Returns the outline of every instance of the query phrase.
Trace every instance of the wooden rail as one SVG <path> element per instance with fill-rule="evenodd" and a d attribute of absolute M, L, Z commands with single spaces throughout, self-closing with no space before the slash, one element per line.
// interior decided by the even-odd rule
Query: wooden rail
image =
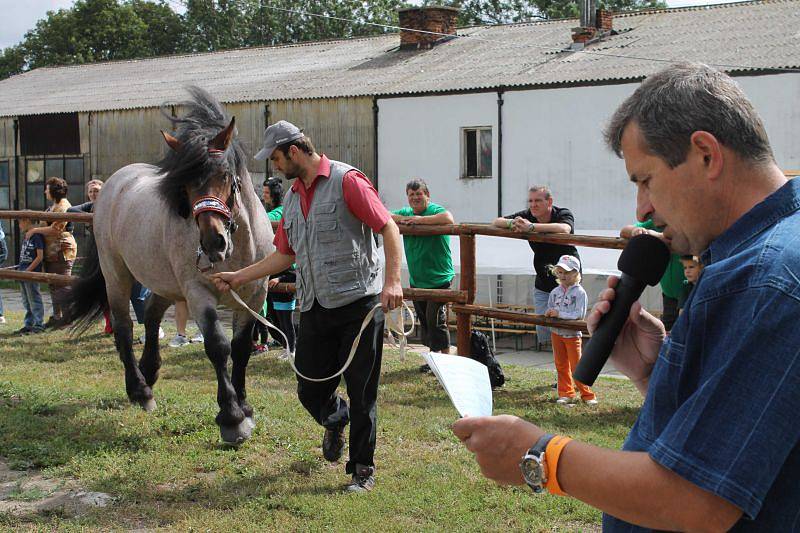
<path fill-rule="evenodd" d="M 0 279 L 8 279 L 22 281 L 30 281 L 40 283 L 45 283 L 55 285 L 67 285 L 71 284 L 75 277 L 67 275 L 49 273 L 20 271 L 6 268 L 0 270 Z"/>
<path fill-rule="evenodd" d="M 93 217 L 93 213 L 57 213 L 37 211 L 26 211 L 0 210 L 0 219 L 30 219 L 49 222 L 56 221 L 70 221 L 91 224 Z"/>
<path fill-rule="evenodd" d="M 534 314 L 516 311 L 501 310 L 496 308 L 471 304 L 454 304 L 452 308 L 454 312 L 475 315 L 527 324 L 578 330 L 588 334 L 585 321 L 579 320 L 565 320 L 548 317 L 538 314 Z"/>
<path fill-rule="evenodd" d="M 528 324 L 575 329 L 587 332 L 585 321 L 566 321 L 523 312 L 502 310 L 474 304 L 476 289 L 476 235 L 484 235 L 547 243 L 611 249 L 623 249 L 627 239 L 584 235 L 535 233 L 524 233 L 483 224 L 456 224 L 452 225 L 399 225 L 400 233 L 404 235 L 424 236 L 435 235 L 453 235 L 459 237 L 461 266 L 459 290 L 403 288 L 404 299 L 423 300 L 451 303 L 456 316 L 458 354 L 469 355 L 473 315 L 506 320 Z M 43 221 L 71 221 L 91 224 L 93 215 L 89 213 L 52 213 L 33 211 L 0 211 L 0 218 L 13 219 L 27 218 Z M 57 274 L 24 272 L 0 268 L 0 279 L 10 279 L 64 285 L 71 283 L 74 277 Z M 296 289 L 293 283 L 279 283 L 270 290 L 283 293 L 293 293 Z M 272 221 L 273 228 L 277 228 L 278 222 Z"/>

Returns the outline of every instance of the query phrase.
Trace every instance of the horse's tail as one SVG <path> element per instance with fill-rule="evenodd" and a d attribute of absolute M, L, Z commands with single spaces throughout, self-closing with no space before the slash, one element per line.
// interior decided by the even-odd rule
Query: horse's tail
<path fill-rule="evenodd" d="M 80 277 L 72 283 L 72 289 L 69 304 L 70 316 L 73 321 L 71 332 L 76 335 L 81 335 L 103 314 L 103 310 L 107 305 L 107 294 L 105 280 L 100 265 L 99 256 L 93 234 L 89 234 L 88 243 L 88 249 L 82 265 Z"/>

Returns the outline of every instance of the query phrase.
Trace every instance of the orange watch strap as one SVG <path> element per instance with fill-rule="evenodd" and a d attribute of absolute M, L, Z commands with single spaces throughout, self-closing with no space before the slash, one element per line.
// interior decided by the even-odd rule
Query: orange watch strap
<path fill-rule="evenodd" d="M 560 435 L 556 435 L 548 444 L 545 451 L 545 457 L 547 468 L 547 480 L 546 487 L 549 492 L 554 495 L 564 496 L 567 495 L 561 488 L 558 482 L 557 474 L 558 462 L 561 454 L 564 448 L 572 439 L 568 437 Z"/>

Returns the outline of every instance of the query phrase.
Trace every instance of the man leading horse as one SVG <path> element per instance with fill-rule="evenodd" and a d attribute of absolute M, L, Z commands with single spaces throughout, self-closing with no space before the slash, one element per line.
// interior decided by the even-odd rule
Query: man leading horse
<path fill-rule="evenodd" d="M 225 291 L 280 272 L 297 262 L 297 296 L 302 306 L 295 364 L 302 374 L 319 378 L 331 375 L 343 366 L 364 320 L 380 302 L 382 308 L 375 311 L 365 328 L 351 364 L 344 373 L 350 405 L 336 393 L 339 377 L 317 383 L 298 376 L 298 397 L 305 408 L 325 429 L 322 445 L 324 458 L 336 462 L 343 454 L 345 425 L 350 422 L 350 450 L 346 470 L 353 478 L 346 490 L 357 492 L 370 491 L 374 485 L 374 455 L 376 443 L 377 413 L 376 403 L 382 356 L 384 311 L 398 307 L 402 302 L 400 279 L 401 242 L 398 228 L 365 175 L 353 167 L 317 153 L 310 139 L 292 123 L 280 121 L 266 129 L 263 149 L 256 154 L 256 159 L 269 159 L 276 170 L 294 182 L 284 202 L 284 213 L 275 238 L 276 252 L 242 270 L 215 274 L 213 278 L 219 290 Z M 383 237 L 385 254 L 385 274 L 378 247 L 378 233 Z"/>

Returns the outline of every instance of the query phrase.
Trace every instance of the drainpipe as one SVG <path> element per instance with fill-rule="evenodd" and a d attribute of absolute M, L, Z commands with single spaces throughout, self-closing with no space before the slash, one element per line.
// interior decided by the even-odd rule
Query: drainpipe
<path fill-rule="evenodd" d="M 497 186 L 497 216 L 502 217 L 502 183 L 503 167 L 502 162 L 503 148 L 503 135 L 502 108 L 504 104 L 503 93 L 504 95 L 504 90 L 501 86 L 497 91 L 497 112 L 498 134 L 498 155 Z"/>
<path fill-rule="evenodd" d="M 376 190 L 378 190 L 378 171 L 379 167 L 378 132 L 379 106 L 377 97 L 373 96 L 373 104 L 372 108 L 373 114 L 373 177 L 373 183 Z"/>
<path fill-rule="evenodd" d="M 265 103 L 264 108 L 263 115 L 264 113 L 264 118 L 265 130 L 269 126 L 270 116 L 270 107 L 269 103 Z M 269 176 L 269 159 L 267 158 L 264 162 L 264 179 L 266 180 Z"/>
<path fill-rule="evenodd" d="M 20 193 L 21 189 L 19 167 L 19 148 L 18 144 L 19 140 L 19 119 L 15 118 L 13 121 L 14 147 L 14 173 L 15 193 L 13 205 L 14 210 L 20 210 Z M 14 241 L 14 257 L 19 257 L 20 249 L 20 233 L 18 225 L 11 224 Z"/>

